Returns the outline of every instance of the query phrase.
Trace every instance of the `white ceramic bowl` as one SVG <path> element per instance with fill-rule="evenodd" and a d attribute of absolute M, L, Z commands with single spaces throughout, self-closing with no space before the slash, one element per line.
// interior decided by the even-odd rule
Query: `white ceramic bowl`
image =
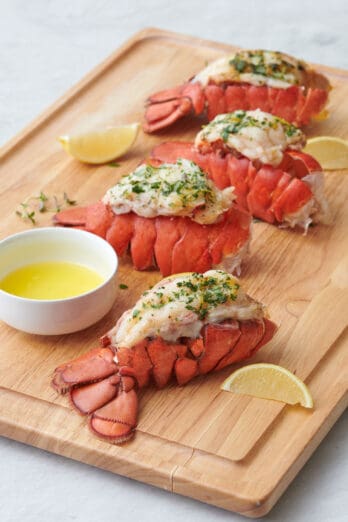
<path fill-rule="evenodd" d="M 103 317 L 110 309 L 116 297 L 116 285 L 115 280 L 118 264 L 117 256 L 113 248 L 104 240 L 98 236 L 78 229 L 52 227 L 46 228 L 33 229 L 10 236 L 0 242 L 0 281 L 9 273 L 27 264 L 50 261 L 62 261 L 80 264 L 92 269 L 99 273 L 104 279 L 102 284 L 90 291 L 75 297 L 53 300 L 40 300 L 24 298 L 0 290 L 0 319 L 16 329 L 35 334 L 52 335 L 71 333 L 85 328 L 93 324 Z"/>

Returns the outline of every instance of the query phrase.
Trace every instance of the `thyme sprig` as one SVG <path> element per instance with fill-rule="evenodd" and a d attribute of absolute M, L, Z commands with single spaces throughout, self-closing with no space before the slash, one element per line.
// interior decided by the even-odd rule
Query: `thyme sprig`
<path fill-rule="evenodd" d="M 20 209 L 18 209 L 16 210 L 16 214 L 22 219 L 31 221 L 32 224 L 36 224 L 36 221 L 34 217 L 36 212 L 28 209 L 28 204 L 24 203 L 20 203 Z"/>
<path fill-rule="evenodd" d="M 41 213 L 50 212 L 58 212 L 65 207 L 76 205 L 76 201 L 69 198 L 66 192 L 64 192 L 62 197 L 58 198 L 56 195 L 50 196 L 41 191 L 38 196 L 29 196 L 25 201 L 21 202 L 15 212 L 23 221 L 30 221 L 33 225 L 37 224 L 37 212 Z"/>

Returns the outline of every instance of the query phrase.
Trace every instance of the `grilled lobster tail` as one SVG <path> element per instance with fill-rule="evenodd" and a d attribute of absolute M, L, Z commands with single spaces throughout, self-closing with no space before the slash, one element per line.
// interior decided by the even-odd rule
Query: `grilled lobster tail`
<path fill-rule="evenodd" d="M 301 127 L 308 124 L 312 118 L 321 113 L 328 99 L 330 84 L 326 78 L 303 62 L 282 53 L 258 50 L 260 51 L 241 51 L 233 55 L 222 58 L 211 64 L 189 81 L 180 86 L 155 93 L 148 98 L 144 126 L 145 132 L 155 132 L 170 125 L 182 117 L 189 114 L 199 115 L 206 113 L 209 122 L 217 115 L 238 110 L 249 110 L 260 109 L 282 118 Z"/>
<path fill-rule="evenodd" d="M 133 308 L 124 312 L 114 327 L 101 340 L 101 346 L 55 369 L 52 385 L 60 393 L 69 392 L 71 403 L 81 413 L 89 416 L 89 426 L 96 435 L 115 443 L 126 442 L 133 434 L 137 420 L 138 402 L 136 390 L 153 383 L 159 388 L 164 388 L 174 376 L 179 385 L 185 385 L 197 376 L 221 369 L 251 356 L 272 338 L 276 329 L 275 324 L 267 318 L 265 307 L 244 293 L 237 279 L 224 271 L 210 270 L 203 274 L 195 273 L 178 274 L 164 279 L 142 295 Z"/>
<path fill-rule="evenodd" d="M 145 340 L 130 348 L 116 348 L 110 344 L 110 339 L 106 335 L 102 340 L 102 347 L 95 349 L 72 361 L 57 368 L 52 383 L 55 389 L 61 393 L 69 392 L 71 402 L 77 411 L 89 417 L 89 427 L 95 435 L 117 444 L 129 440 L 133 435 L 136 427 L 138 407 L 137 388 L 147 386 L 152 380 L 158 388 L 165 387 L 174 375 L 179 385 L 184 385 L 196 376 L 219 370 L 229 365 L 250 357 L 273 337 L 276 327 L 270 320 L 264 318 L 259 320 L 251 320 L 241 321 L 231 320 L 204 326 L 198 339 L 182 339 L 177 343 L 166 342 L 160 337 Z"/>
<path fill-rule="evenodd" d="M 186 142 L 166 142 L 155 147 L 152 152 L 152 159 L 158 163 L 174 162 L 180 157 L 195 162 L 214 182 L 217 187 L 222 190 L 233 185 L 237 204 L 255 217 L 271 223 L 294 227 L 295 225 L 302 226 L 306 232 L 310 223 L 315 222 L 329 223 L 330 219 L 328 207 L 323 190 L 324 178 L 320 164 L 311 156 L 301 151 L 305 144 L 305 137 L 301 130 L 284 120 L 259 110 L 251 111 L 238 111 L 219 115 L 198 133 L 194 143 Z"/>
<path fill-rule="evenodd" d="M 318 190 L 322 192 L 323 178 L 321 166 L 314 158 L 306 153 L 288 150 L 284 155 L 282 163 L 276 168 L 269 165 L 255 165 L 250 159 L 243 157 L 237 158 L 234 154 L 228 153 L 223 156 L 216 152 L 200 153 L 191 142 L 165 142 L 152 149 L 151 156 L 159 162 L 171 162 L 179 158 L 187 158 L 199 165 L 209 176 L 220 189 L 233 186 L 237 204 L 243 209 L 249 212 L 255 217 L 272 224 L 286 224 L 286 217 L 289 216 L 289 223 L 291 227 L 291 216 L 295 216 L 315 197 Z M 317 210 L 324 202 L 317 201 Z M 324 208 L 322 214 L 326 213 Z"/>

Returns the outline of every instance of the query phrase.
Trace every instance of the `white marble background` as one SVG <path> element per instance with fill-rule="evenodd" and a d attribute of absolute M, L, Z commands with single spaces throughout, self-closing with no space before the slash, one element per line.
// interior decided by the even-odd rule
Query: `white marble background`
<path fill-rule="evenodd" d="M 173 2 L 166 0 L 122 0 L 0 0 L 0 144 L 6 141 L 135 32 L 147 26 L 154 26 L 247 47 L 257 47 L 283 50 L 308 60 L 348 69 L 348 4 L 346 0 L 258 0 L 177 0 Z M 165 518 L 167 522 L 188 521 L 243 521 L 243 517 L 182 497 L 177 496 L 136 482 L 5 439 L 0 439 L 0 522 L 60 522 L 69 520 L 91 522 L 140 520 L 144 522 L 156 522 Z M 344 414 L 265 520 L 281 522 L 342 522 L 348 520 L 348 448 L 347 443 L 348 417 Z"/>

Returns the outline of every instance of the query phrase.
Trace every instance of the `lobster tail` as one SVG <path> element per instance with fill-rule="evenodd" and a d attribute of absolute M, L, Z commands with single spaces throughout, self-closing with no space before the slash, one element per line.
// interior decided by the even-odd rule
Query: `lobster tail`
<path fill-rule="evenodd" d="M 147 386 L 151 378 L 158 388 L 165 387 L 174 375 L 179 385 L 184 385 L 197 376 L 221 369 L 251 356 L 274 336 L 276 325 L 269 320 L 265 318 L 258 320 L 247 320 L 243 321 L 229 320 L 219 323 L 208 324 L 202 328 L 202 337 L 195 339 L 182 338 L 180 342 L 168 342 L 159 337 L 144 340 L 131 348 L 116 348 L 110 346 L 112 332 L 101 339 L 102 347 L 95 349 L 56 369 L 52 383 L 54 388 L 62 393 L 69 391 L 71 403 L 80 414 L 88 416 L 89 429 L 98 437 L 117 444 L 125 442 L 133 436 L 137 421 L 138 406 L 137 387 Z"/>
<path fill-rule="evenodd" d="M 219 151 L 199 152 L 191 142 L 164 142 L 153 149 L 151 154 L 156 162 L 173 162 L 180 158 L 185 158 L 195 162 L 202 168 L 220 189 L 233 185 L 237 205 L 257 218 L 272 224 L 279 224 L 291 226 L 299 225 L 306 229 L 311 221 L 329 222 L 329 213 L 326 201 L 322 193 L 323 177 L 321 166 L 313 157 L 303 152 L 288 150 L 284 153 L 282 162 L 277 168 L 267 165 L 255 166 L 252 161 L 244 157 L 237 157 L 232 153 L 225 153 L 221 155 Z"/>
<path fill-rule="evenodd" d="M 188 82 L 180 86 L 156 93 L 148 98 L 144 128 L 145 132 L 155 132 L 168 126 L 190 112 L 197 116 L 205 111 L 208 121 L 214 119 L 217 115 L 240 110 L 248 111 L 258 109 L 282 118 L 298 126 L 307 125 L 312 118 L 318 117 L 322 118 L 324 114 L 323 110 L 328 99 L 328 94 L 331 88 L 327 78 L 303 62 L 282 53 L 262 50 L 242 50 L 231 56 L 225 56 L 211 63 Z"/>

